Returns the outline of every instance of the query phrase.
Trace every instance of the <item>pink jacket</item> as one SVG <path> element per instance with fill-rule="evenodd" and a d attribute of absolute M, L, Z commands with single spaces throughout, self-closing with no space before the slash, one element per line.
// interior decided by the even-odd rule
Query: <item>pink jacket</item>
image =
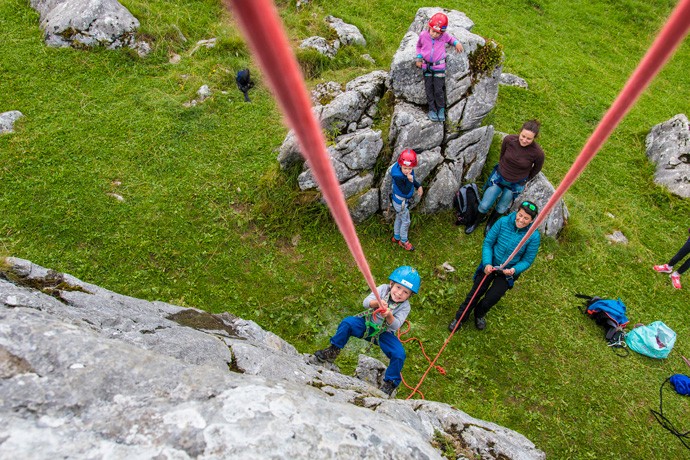
<path fill-rule="evenodd" d="M 430 36 L 429 32 L 425 30 L 420 33 L 416 48 L 418 59 L 423 59 L 423 69 L 426 70 L 431 63 L 431 69 L 437 71 L 441 71 L 445 70 L 446 66 L 445 60 L 446 56 L 446 44 L 454 46 L 459 42 L 456 38 L 445 32 L 438 38 L 434 39 Z"/>

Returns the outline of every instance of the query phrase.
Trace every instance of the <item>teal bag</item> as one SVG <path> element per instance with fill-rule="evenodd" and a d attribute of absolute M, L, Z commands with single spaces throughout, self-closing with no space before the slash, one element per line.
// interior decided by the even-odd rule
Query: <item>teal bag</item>
<path fill-rule="evenodd" d="M 676 333 L 667 326 L 662 321 L 656 321 L 646 326 L 636 327 L 625 336 L 625 340 L 628 347 L 634 351 L 649 357 L 662 359 L 667 357 L 675 343 L 676 337 Z"/>

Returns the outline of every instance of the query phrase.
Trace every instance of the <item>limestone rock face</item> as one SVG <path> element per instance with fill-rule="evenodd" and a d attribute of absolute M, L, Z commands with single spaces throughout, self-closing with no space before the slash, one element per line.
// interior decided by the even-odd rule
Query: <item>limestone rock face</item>
<path fill-rule="evenodd" d="M 346 23 L 341 19 L 330 15 L 325 18 L 325 20 L 328 24 L 337 34 L 341 43 L 345 45 L 350 45 L 355 44 L 361 46 L 366 46 L 366 40 L 358 28 L 351 24 Z"/>
<path fill-rule="evenodd" d="M 45 33 L 46 45 L 59 47 L 68 46 L 86 47 L 103 46 L 110 48 L 118 48 L 124 46 L 130 46 L 137 49 L 143 47 L 135 41 L 134 35 L 139 27 L 139 21 L 123 6 L 116 0 L 31 0 L 30 5 L 40 13 L 40 25 Z"/>
<path fill-rule="evenodd" d="M 684 198 L 690 198 L 690 133 L 688 119 L 685 114 L 679 114 L 670 119 L 653 127 L 646 139 L 646 156 L 657 165 L 655 175 L 654 182 L 665 187 L 672 193 Z"/>
<path fill-rule="evenodd" d="M 442 459 L 441 453 L 430 445 L 436 431 L 456 439 L 470 454 L 488 459 L 545 459 L 545 455 L 522 435 L 491 423 L 478 420 L 450 406 L 436 402 L 389 399 L 374 386 L 384 365 L 363 357 L 358 371 L 368 382 L 314 364 L 313 357 L 299 354 L 289 343 L 253 323 L 227 313 L 213 315 L 197 310 L 124 296 L 17 258 L 6 258 L 0 270 L 0 402 L 0 458 L 304 458 L 307 451 L 313 459 L 389 458 Z"/>

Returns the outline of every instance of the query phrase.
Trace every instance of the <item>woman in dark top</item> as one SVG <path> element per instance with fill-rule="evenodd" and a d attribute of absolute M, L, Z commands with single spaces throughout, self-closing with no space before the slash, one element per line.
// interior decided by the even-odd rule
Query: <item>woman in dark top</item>
<path fill-rule="evenodd" d="M 487 225 L 487 231 L 498 218 L 507 213 L 513 200 L 519 196 L 528 181 L 535 177 L 541 171 L 544 161 L 544 152 L 535 140 L 539 133 L 540 123 L 534 119 L 524 123 L 519 134 L 506 136 L 503 140 L 498 164 L 488 179 L 483 196 L 478 208 L 479 214 L 474 224 L 469 227 L 464 231 L 468 234 L 472 233 L 480 223 L 484 221 L 488 212 L 497 201 L 496 207 Z"/>

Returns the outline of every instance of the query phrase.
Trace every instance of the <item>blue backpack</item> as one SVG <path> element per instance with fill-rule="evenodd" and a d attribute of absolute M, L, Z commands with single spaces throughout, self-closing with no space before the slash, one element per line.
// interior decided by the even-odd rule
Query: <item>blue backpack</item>
<path fill-rule="evenodd" d="M 615 300 L 611 299 L 605 299 L 595 296 L 591 296 L 579 294 L 575 294 L 576 297 L 585 299 L 585 303 L 583 309 L 584 313 L 605 329 L 605 337 L 610 347 L 626 347 L 624 327 L 626 327 L 629 321 L 626 315 L 626 306 L 620 298 Z"/>

